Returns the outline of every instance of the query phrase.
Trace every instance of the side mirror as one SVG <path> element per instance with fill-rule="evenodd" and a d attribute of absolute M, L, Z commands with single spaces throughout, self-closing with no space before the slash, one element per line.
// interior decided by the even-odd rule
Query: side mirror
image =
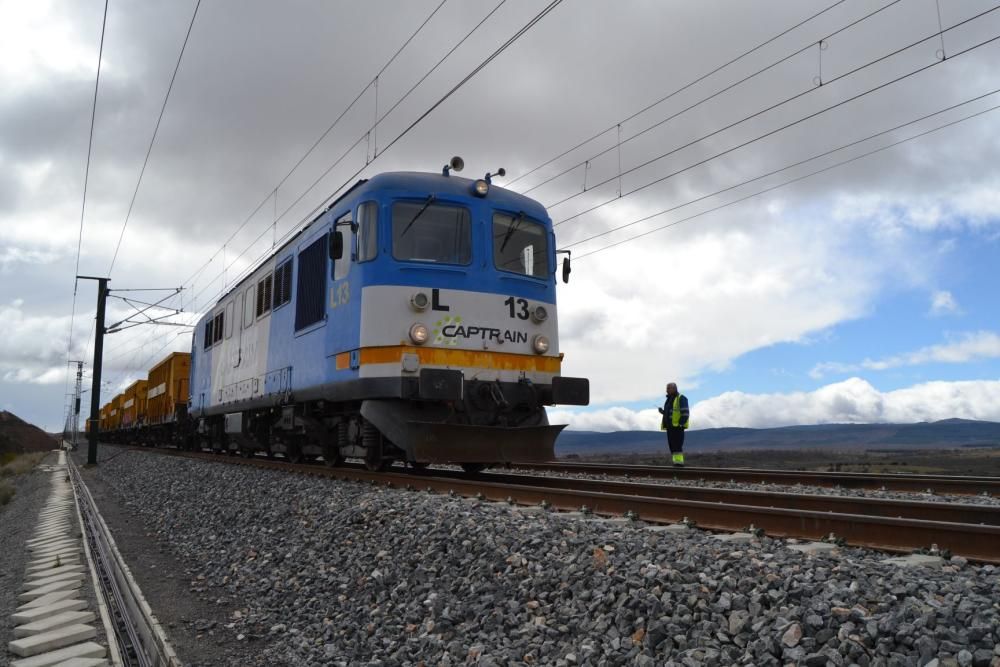
<path fill-rule="evenodd" d="M 337 260 L 343 258 L 344 244 L 343 235 L 341 231 L 336 231 L 330 236 L 329 247 L 329 256 L 331 260 Z"/>
<path fill-rule="evenodd" d="M 569 258 L 568 256 L 564 258 L 562 266 L 562 279 L 564 283 L 568 283 L 571 270 L 570 256 Z"/>

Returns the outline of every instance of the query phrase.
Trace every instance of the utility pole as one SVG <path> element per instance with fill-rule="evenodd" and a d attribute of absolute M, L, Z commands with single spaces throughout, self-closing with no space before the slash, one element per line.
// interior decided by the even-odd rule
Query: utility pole
<path fill-rule="evenodd" d="M 91 403 L 88 438 L 88 464 L 97 464 L 97 450 L 100 433 L 100 422 L 99 417 L 101 388 L 101 375 L 103 360 L 103 339 L 106 332 L 105 323 L 105 308 L 108 290 L 107 286 L 110 279 L 90 276 L 77 276 L 77 279 L 98 280 L 97 310 L 95 328 L 95 341 L 91 395 Z"/>
<path fill-rule="evenodd" d="M 132 299 L 114 296 L 137 308 L 136 303 L 147 306 L 136 313 L 108 327 L 105 324 L 106 302 L 110 292 L 108 288 L 109 278 L 77 275 L 77 279 L 94 280 L 98 282 L 98 290 L 91 395 L 91 404 L 88 439 L 88 464 L 97 465 L 97 451 L 100 434 L 100 421 L 99 417 L 103 355 L 103 343 L 105 334 L 115 333 L 142 324 L 156 324 L 178 326 L 191 326 L 180 323 L 162 321 L 167 315 L 154 318 L 144 313 L 153 308 L 169 309 L 159 305 L 165 300 L 181 292 L 183 288 L 119 289 L 115 292 L 134 292 L 167 291 L 173 293 L 154 303 L 147 303 Z M 78 391 L 76 405 L 79 412 L 79 391 L 82 375 L 82 361 L 78 374 Z M 142 321 L 135 321 L 130 318 L 142 314 L 146 319 Z M 173 314 L 182 312 L 175 310 Z"/>
<path fill-rule="evenodd" d="M 82 387 L 83 361 L 75 360 L 70 363 L 77 363 L 77 369 L 74 398 L 71 411 L 72 418 L 71 431 L 71 437 L 72 447 L 75 451 L 78 447 L 79 418 L 81 403 Z"/>

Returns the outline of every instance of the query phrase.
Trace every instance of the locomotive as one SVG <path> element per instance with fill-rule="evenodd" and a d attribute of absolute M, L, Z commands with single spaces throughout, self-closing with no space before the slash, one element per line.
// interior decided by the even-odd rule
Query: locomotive
<path fill-rule="evenodd" d="M 453 175 L 464 163 L 456 157 L 440 173 L 388 172 L 358 182 L 222 297 L 197 323 L 192 342 L 187 403 L 172 412 L 178 426 L 169 430 L 161 424 L 155 441 L 172 440 L 188 447 L 244 454 L 281 454 L 293 462 L 318 457 L 335 466 L 348 457 L 362 458 L 371 470 L 399 460 L 418 470 L 430 463 L 455 463 L 471 473 L 493 463 L 550 460 L 562 425 L 549 425 L 545 405 L 585 405 L 590 401 L 588 380 L 562 376 L 556 303 L 557 254 L 551 220 L 539 202 L 492 184 L 493 173 L 475 181 Z M 125 424 L 109 415 L 123 403 L 116 397 L 106 408 L 119 441 L 142 441 L 147 425 L 140 416 Z M 568 281 L 571 263 L 564 258 L 561 278 Z"/>

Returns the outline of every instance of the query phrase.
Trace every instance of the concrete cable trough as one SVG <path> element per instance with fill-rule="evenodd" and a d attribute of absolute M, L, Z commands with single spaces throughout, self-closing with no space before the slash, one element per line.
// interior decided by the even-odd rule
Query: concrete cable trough
<path fill-rule="evenodd" d="M 109 529 L 98 511 L 97 506 L 74 464 L 70 461 L 69 470 L 79 501 L 81 515 L 88 547 L 91 552 L 102 598 L 109 611 L 114 638 L 114 652 L 120 656 L 117 664 L 147 667 L 180 667 L 181 663 L 168 641 L 165 632 L 153 614 L 115 544 Z"/>
<path fill-rule="evenodd" d="M 26 544 L 30 557 L 23 584 L 23 592 L 17 597 L 21 604 L 12 616 L 15 638 L 7 647 L 18 658 L 9 663 L 14 667 L 44 667 L 68 663 L 82 667 L 94 667 L 107 664 L 107 648 L 94 640 L 99 633 L 92 624 L 97 618 L 83 592 L 88 572 L 87 562 L 81 559 L 87 550 L 81 540 L 80 519 L 73 487 L 69 481 L 66 451 L 59 451 L 57 464 L 40 467 L 50 474 L 52 489 L 48 500 L 40 514 L 37 530 Z"/>

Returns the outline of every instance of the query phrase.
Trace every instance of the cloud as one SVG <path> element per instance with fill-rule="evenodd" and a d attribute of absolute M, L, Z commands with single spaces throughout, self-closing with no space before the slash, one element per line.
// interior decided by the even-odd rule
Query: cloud
<path fill-rule="evenodd" d="M 881 371 L 900 367 L 921 365 L 931 363 L 966 363 L 986 359 L 1000 358 L 1000 335 L 990 331 L 966 332 L 952 342 L 925 347 L 912 352 L 876 360 L 866 359 L 859 363 L 822 362 L 812 368 L 809 375 L 817 380 L 829 374 L 845 374 L 863 370 Z"/>
<path fill-rule="evenodd" d="M 912 423 L 953 418 L 1000 421 L 1000 380 L 930 382 L 883 393 L 863 379 L 854 377 L 841 382 L 828 385 L 811 392 L 756 394 L 729 392 L 691 405 L 691 428 L 745 427 L 758 428 L 833 423 Z M 658 430 L 660 417 L 655 409 L 635 411 L 620 406 L 606 409 L 586 412 L 555 410 L 549 411 L 550 423 L 568 423 L 571 430 L 615 431 L 620 430 Z"/>
<path fill-rule="evenodd" d="M 888 392 L 880 392 L 865 380 L 855 377 L 825 386 L 811 392 L 754 395 L 741 392 L 729 392 L 692 406 L 692 424 L 703 424 L 707 427 L 724 426 L 766 427 L 802 424 L 841 423 L 909 423 L 954 418 L 1000 421 L 1000 381 L 977 381 L 931 382 Z"/>
<path fill-rule="evenodd" d="M 0 377 L 6 383 L 22 383 L 51 384 L 60 382 L 65 379 L 65 365 L 69 324 L 69 316 L 56 316 L 34 315 L 24 312 L 24 300 L 18 299 L 5 305 L 0 305 L 0 319 L 4 324 L 4 334 L 0 338 Z M 54 374 L 53 369 L 62 371 Z"/>
<path fill-rule="evenodd" d="M 0 338 L 0 382 L 9 385 L 21 384 L 52 385 L 64 382 L 69 374 L 66 365 L 70 315 L 50 316 L 35 313 L 24 299 L 16 299 L 5 305 L 0 305 L 0 322 L 4 323 L 4 334 Z M 138 378 L 144 378 L 152 364 L 171 352 L 190 349 L 190 331 L 163 326 L 159 331 L 147 324 L 106 337 L 105 355 L 103 367 L 105 391 L 113 395 Z M 70 359 L 83 360 L 89 376 L 93 349 L 89 331 L 93 328 L 94 310 L 82 310 L 78 313 Z M 134 314 L 136 310 L 109 298 L 106 323 L 111 324 Z M 188 312 L 170 317 L 170 321 L 190 323 L 196 317 Z M 158 309 L 150 314 L 162 315 L 164 311 Z"/>
<path fill-rule="evenodd" d="M 933 250 L 919 242 L 901 241 L 891 244 L 874 244 L 864 223 L 835 223 L 820 211 L 762 206 L 743 207 L 708 217 L 698 224 L 679 228 L 575 262 L 571 283 L 559 288 L 560 350 L 566 353 L 564 373 L 590 376 L 594 404 L 636 400 L 658 395 L 665 381 L 676 380 L 688 387 L 703 372 L 724 370 L 743 354 L 780 343 L 807 344 L 818 334 L 838 324 L 867 315 L 884 285 L 924 279 L 918 275 L 910 277 L 905 269 L 917 257 L 931 265 Z M 575 232 L 570 225 L 557 228 L 560 245 L 573 238 Z"/>
<path fill-rule="evenodd" d="M 548 409 L 549 423 L 556 424 L 568 423 L 571 430 L 602 431 L 659 430 L 661 416 L 656 408 L 638 411 L 623 407 L 612 407 L 603 409 L 583 412 L 563 409 Z"/>
<path fill-rule="evenodd" d="M 860 318 L 890 289 L 930 289 L 939 279 L 938 243 L 921 243 L 920 237 L 936 232 L 996 234 L 1000 208 L 998 118 L 986 116 L 909 145 L 580 262 L 559 296 L 566 373 L 591 377 L 595 401 L 610 403 L 659 395 L 666 378 L 692 385 L 705 370 L 722 370 L 748 352 L 782 342 L 802 343 L 844 321 Z M 390 149 L 386 145 L 536 11 L 509 2 L 384 121 L 341 165 L 303 194 L 346 147 L 364 134 L 376 110 L 373 87 L 222 252 L 229 262 L 248 245 L 250 258 L 270 249 L 274 216 L 279 238 L 367 161 L 378 144 L 379 156 L 361 176 L 392 169 L 433 171 L 458 152 L 475 175 L 501 166 L 520 174 L 633 113 L 761 40 L 803 20 L 811 10 L 798 3 L 773 4 L 765 13 L 748 3 L 706 2 L 668 8 L 653 3 L 591 3 L 573 14 L 575 31 L 563 30 L 570 7 L 565 3 Z M 289 11 L 273 3 L 251 1 L 201 5 L 113 272 L 113 287 L 176 286 L 211 257 L 437 4 L 313 3 Z M 37 378 L 54 366 L 43 340 L 61 336 L 38 318 L 69 314 L 101 14 L 99 6 L 0 0 L 0 76 L 6 84 L 0 109 L 0 263 L 36 292 L 17 327 L 39 334 L 28 342 Z M 109 266 L 194 2 L 133 4 L 108 16 L 79 274 L 104 275 Z M 556 229 L 560 246 L 982 93 L 992 84 L 996 48 L 979 50 L 798 126 Z M 788 97 L 816 75 L 813 57 L 793 59 L 591 162 L 590 185 Z M 873 70 L 826 87 L 622 178 L 626 191 L 855 93 L 884 77 Z M 489 8 L 476 3 L 448 3 L 378 79 L 378 113 L 388 110 Z M 824 54 L 823 70 L 833 77 L 937 29 L 932 13 L 901 3 L 839 36 Z M 629 136 L 774 59 L 866 13 L 847 2 L 748 59 L 621 124 L 622 136 Z M 183 345 L 173 330 L 140 330 L 108 338 L 109 381 L 125 381 L 165 345 Z M 204 310 L 242 264 L 222 272 L 221 254 L 184 294 L 185 309 Z M 617 144 L 614 129 L 537 174 L 542 177 Z M 579 169 L 531 195 L 552 204 L 582 189 Z M 615 192 L 614 184 L 551 211 L 557 220 Z M 944 23 L 955 23 L 987 6 L 971 0 L 948 9 Z M 0 368 L 25 373 L 21 351 L 3 346 Z M 909 53 L 884 64 L 897 74 L 928 55 Z M 959 49 L 984 26 L 949 35 L 949 48 Z M 4 280 L 0 304 L 16 296 L 11 280 Z M 695 67 L 663 68 L 663 62 L 691 62 Z M 78 314 L 77 331 L 91 323 Z"/>
<path fill-rule="evenodd" d="M 942 290 L 935 290 L 931 295 L 931 304 L 929 314 L 933 316 L 940 316 L 952 314 L 957 314 L 961 312 L 959 305 L 950 291 Z"/>
<path fill-rule="evenodd" d="M 0 249 L 0 273 L 7 274 L 12 273 L 18 264 L 51 264 L 59 259 L 63 254 L 56 250 L 41 248 L 20 248 L 9 245 Z"/>

